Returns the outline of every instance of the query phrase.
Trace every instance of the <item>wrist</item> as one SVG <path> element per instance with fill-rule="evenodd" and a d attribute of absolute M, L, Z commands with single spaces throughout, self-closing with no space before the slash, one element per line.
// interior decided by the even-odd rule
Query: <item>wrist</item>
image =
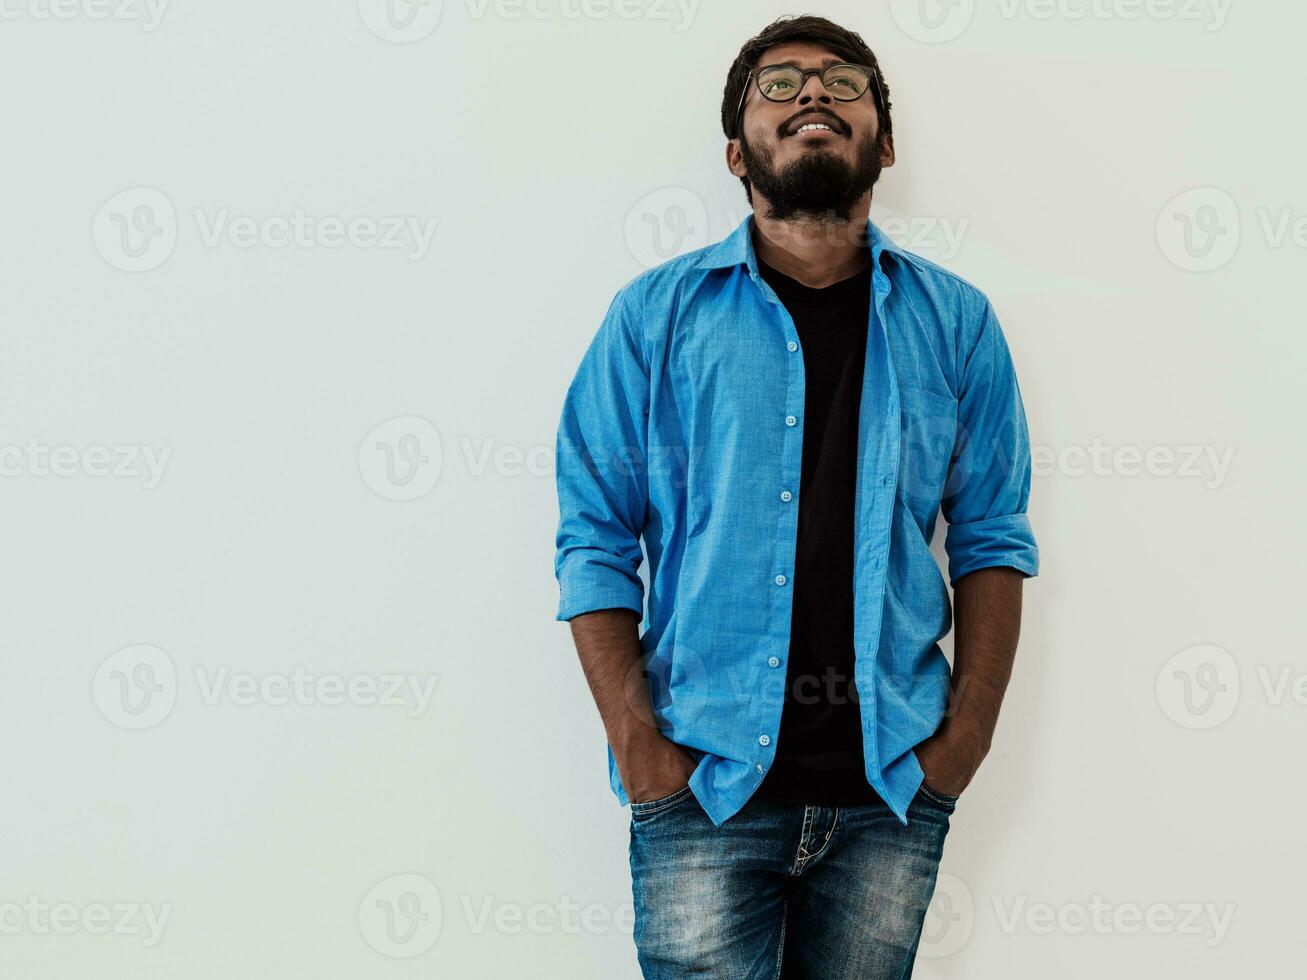
<path fill-rule="evenodd" d="M 975 725 L 970 725 L 951 719 L 946 721 L 937 732 L 937 736 L 955 755 L 966 759 L 978 767 L 991 749 L 992 732 L 987 728 Z"/>
<path fill-rule="evenodd" d="M 609 741 L 615 755 L 621 758 L 644 753 L 661 741 L 665 741 L 665 736 L 655 727 L 647 722 L 633 718 L 609 734 Z"/>

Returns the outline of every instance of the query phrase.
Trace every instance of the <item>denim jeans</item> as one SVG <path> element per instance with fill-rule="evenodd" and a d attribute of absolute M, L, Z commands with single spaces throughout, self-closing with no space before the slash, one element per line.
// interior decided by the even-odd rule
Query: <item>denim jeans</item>
<path fill-rule="evenodd" d="M 905 827 L 884 803 L 834 808 L 781 803 L 755 797 L 720 827 L 714 827 L 688 786 L 667 797 L 631 805 L 630 848 L 637 953 L 645 979 L 708 977 L 718 980 L 774 980 L 779 977 L 884 980 L 910 978 L 925 914 L 934 890 L 938 865 L 956 799 L 921 787 L 911 802 Z"/>

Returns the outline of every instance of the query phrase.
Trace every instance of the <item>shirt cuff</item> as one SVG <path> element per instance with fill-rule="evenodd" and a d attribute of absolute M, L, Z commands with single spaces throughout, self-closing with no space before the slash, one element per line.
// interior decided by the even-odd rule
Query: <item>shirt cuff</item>
<path fill-rule="evenodd" d="M 576 557 L 564 567 L 559 576 L 560 598 L 556 621 L 566 621 L 587 612 L 612 608 L 627 608 L 644 617 L 644 591 L 640 579 L 610 565 L 585 557 Z M 607 560 L 617 560 L 613 556 L 605 554 Z"/>
<path fill-rule="evenodd" d="M 1038 550 L 1027 515 L 1021 513 L 961 524 L 949 524 L 944 545 L 949 559 L 949 576 L 951 584 L 969 573 L 986 567 L 1013 567 L 1030 578 L 1038 574 L 1039 560 Z"/>

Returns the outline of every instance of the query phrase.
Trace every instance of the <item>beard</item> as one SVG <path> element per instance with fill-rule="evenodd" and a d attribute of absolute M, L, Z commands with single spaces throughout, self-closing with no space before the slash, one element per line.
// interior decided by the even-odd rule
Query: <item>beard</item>
<path fill-rule="evenodd" d="M 807 150 L 796 160 L 778 171 L 774 165 L 775 154 L 769 146 L 753 148 L 741 132 L 741 150 L 750 184 L 764 196 L 771 206 L 767 217 L 780 221 L 803 217 L 850 220 L 852 207 L 876 184 L 882 169 L 880 158 L 881 142 L 878 137 L 869 135 L 859 144 L 855 164 L 851 165 L 844 159 L 824 147 Z"/>

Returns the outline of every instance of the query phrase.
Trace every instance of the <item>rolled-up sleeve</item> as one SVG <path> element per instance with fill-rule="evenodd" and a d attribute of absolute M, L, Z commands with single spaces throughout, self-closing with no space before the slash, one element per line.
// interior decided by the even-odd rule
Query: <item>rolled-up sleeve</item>
<path fill-rule="evenodd" d="M 1012 359 L 994 311 L 988 301 L 983 301 L 961 364 L 957 440 L 941 507 L 948 526 L 945 542 L 951 582 L 985 567 L 1008 566 L 1032 577 L 1038 573 L 1038 549 L 1027 514 L 1031 472 L 1031 457 L 1026 419 Z"/>
<path fill-rule="evenodd" d="M 560 516 L 556 540 L 555 572 L 561 594 L 556 619 L 562 622 L 586 612 L 607 608 L 628 608 L 643 616 L 644 588 L 638 574 L 642 556 L 640 540 L 648 508 L 647 419 L 649 400 L 649 368 L 639 334 L 631 320 L 627 289 L 618 292 L 581 362 L 566 395 L 556 442 L 556 473 Z"/>

